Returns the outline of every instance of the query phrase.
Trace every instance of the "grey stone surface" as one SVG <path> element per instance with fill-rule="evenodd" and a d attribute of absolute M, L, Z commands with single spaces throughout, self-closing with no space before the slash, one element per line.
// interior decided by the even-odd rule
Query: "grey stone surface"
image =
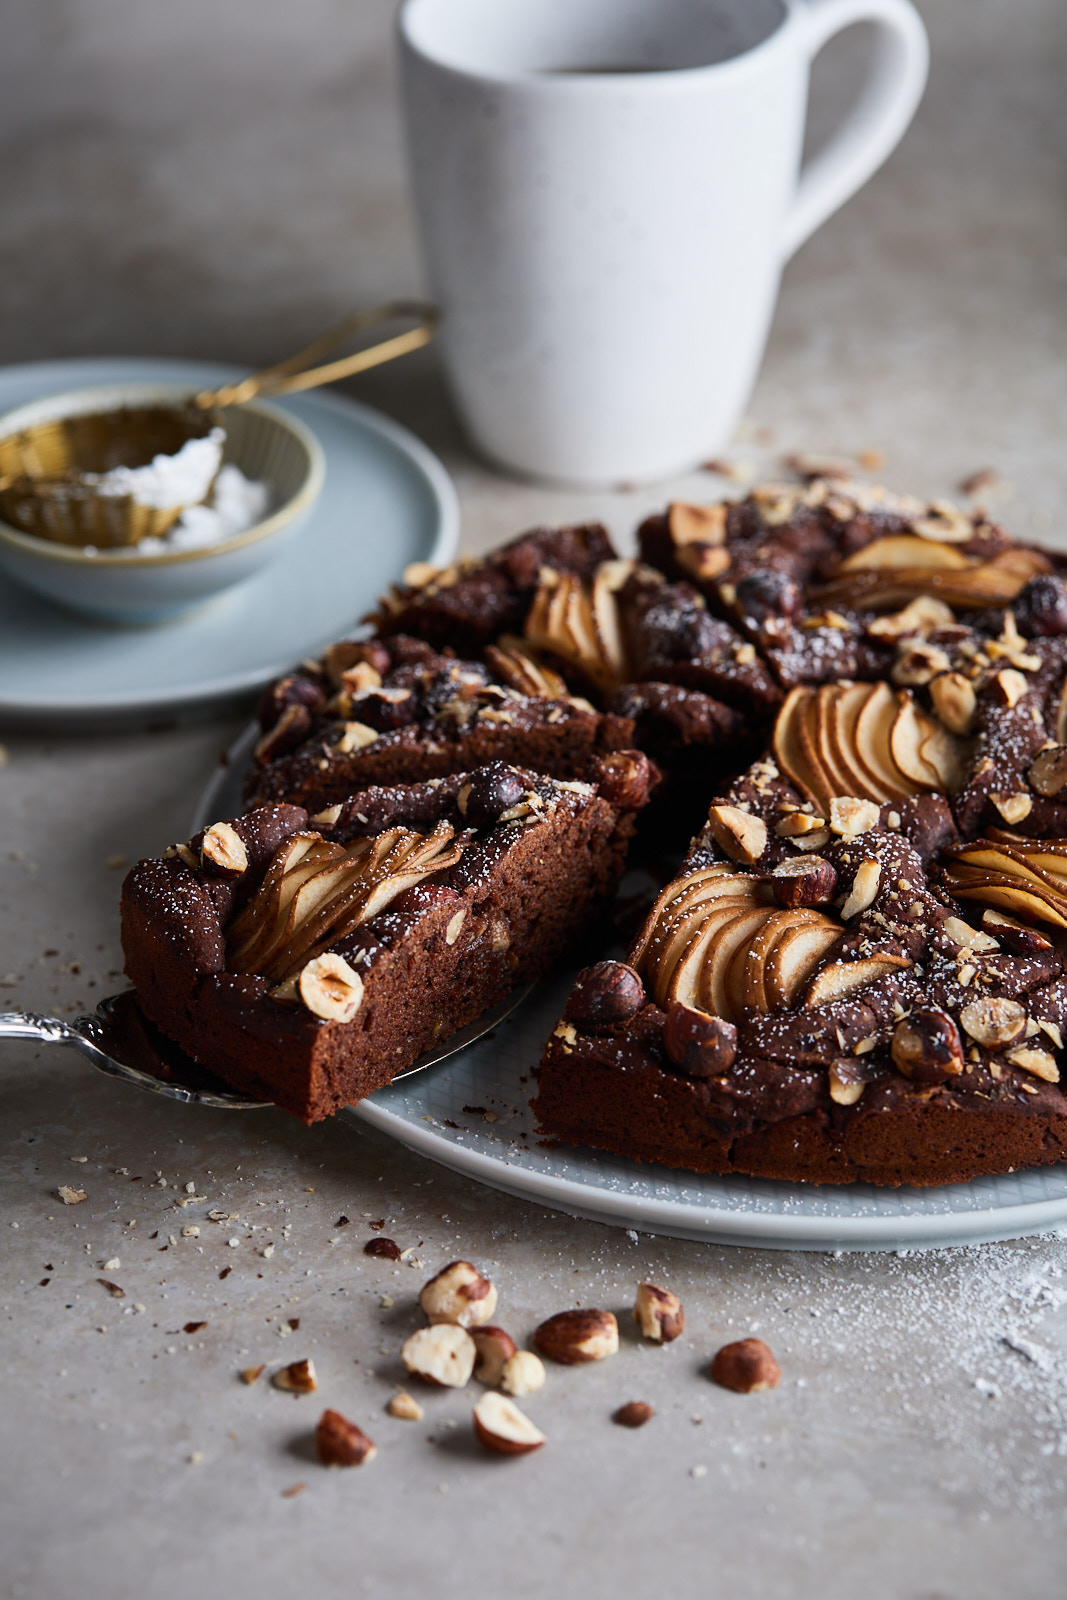
<path fill-rule="evenodd" d="M 506 1199 L 423 1162 L 368 1131 L 174 1107 L 100 1078 L 65 1056 L 6 1046 L 0 1075 L 3 1405 L 0 1415 L 0 1593 L 38 1600 L 273 1596 L 715 1594 L 743 1597 L 1039 1597 L 1062 1592 L 1067 1570 L 1062 1518 L 1067 1427 L 1067 1245 L 1059 1238 L 906 1257 L 778 1255 L 637 1238 Z M 263 360 L 285 352 L 351 306 L 419 286 L 388 59 L 392 8 L 378 0 L 183 0 L 8 0 L 0 75 L 4 162 L 0 360 L 133 351 Z M 993 505 L 1013 527 L 1056 537 L 1064 491 L 1063 15 L 1058 0 L 925 0 L 935 57 L 931 87 L 914 129 L 883 172 L 790 265 L 764 372 L 732 459 L 767 463 L 783 450 L 885 450 L 889 482 L 942 493 L 973 469 L 994 466 L 1006 481 Z M 231 724 L 100 738 L 5 737 L 10 759 L 0 771 L 0 970 L 2 1003 L 73 1014 L 118 985 L 115 866 L 179 837 Z M 546 1314 L 581 1300 L 624 1311 L 641 1276 L 669 1283 L 687 1302 L 688 1333 L 667 1352 L 634 1344 L 595 1370 L 556 1370 L 529 1408 L 550 1438 L 540 1455 L 509 1464 L 482 1456 L 470 1440 L 468 1396 L 430 1393 L 418 1425 L 384 1415 L 422 1277 L 459 1253 L 484 1263 L 501 1285 L 500 1320 L 521 1337 Z M 621 535 L 668 493 L 721 488 L 711 475 L 623 494 L 586 496 L 496 479 L 463 449 L 429 353 L 363 380 L 352 390 L 408 422 L 442 454 L 460 485 L 467 547 L 480 548 L 539 518 L 605 515 Z M 753 1329 L 771 1343 L 785 1372 L 777 1392 L 742 1399 L 713 1388 L 704 1369 L 718 1344 Z M 354 1416 L 379 1443 L 378 1460 L 354 1473 L 324 1473 L 307 1451 L 321 1401 Z M 319 1366 L 320 1395 L 298 1399 L 238 1381 L 239 1368 L 307 1356 Z M 821 121 L 840 100 L 863 40 L 843 40 L 823 65 Z M 371 1262 L 360 1249 L 378 1218 L 421 1266 Z M 658 1415 L 639 1433 L 613 1428 L 609 1412 L 628 1398 L 648 1398 Z M 65 1208 L 55 1194 L 67 1182 L 90 1198 Z"/>

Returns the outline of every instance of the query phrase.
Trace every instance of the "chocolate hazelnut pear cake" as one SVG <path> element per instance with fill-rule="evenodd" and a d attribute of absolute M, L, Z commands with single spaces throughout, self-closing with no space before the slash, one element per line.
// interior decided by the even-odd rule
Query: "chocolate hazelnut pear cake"
<path fill-rule="evenodd" d="M 245 813 L 131 873 L 123 897 L 128 966 L 148 1015 L 207 1066 L 311 1120 L 389 1081 L 399 1067 L 485 1009 L 518 977 L 544 972 L 615 886 L 636 818 L 660 846 L 696 833 L 678 873 L 662 890 L 624 961 L 598 960 L 582 974 L 542 1058 L 534 1107 L 549 1136 L 678 1167 L 801 1181 L 935 1184 L 1060 1161 L 1067 1143 L 1067 1095 L 1058 1087 L 1067 1004 L 1060 946 L 1067 908 L 1067 557 L 1018 543 L 986 516 L 856 485 L 820 481 L 762 487 L 736 503 L 670 506 L 639 529 L 639 560 L 621 559 L 599 525 L 533 530 L 481 559 L 410 569 L 369 620 L 370 635 L 342 641 L 265 691 Z"/>
<path fill-rule="evenodd" d="M 259 1095 L 311 1123 L 363 1097 L 503 998 L 516 983 L 541 976 L 611 897 L 653 773 L 645 756 L 635 751 L 593 762 L 586 781 L 559 781 L 501 763 L 417 785 L 368 789 L 314 817 L 291 803 L 256 808 L 132 868 L 122 890 L 122 928 L 127 970 L 145 1015 L 194 1059 L 238 1088 Z"/>

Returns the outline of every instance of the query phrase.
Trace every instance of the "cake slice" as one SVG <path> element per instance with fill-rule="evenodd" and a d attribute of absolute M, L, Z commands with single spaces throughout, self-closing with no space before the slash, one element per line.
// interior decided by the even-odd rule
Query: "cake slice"
<path fill-rule="evenodd" d="M 934 766 L 919 766 L 915 710 L 889 693 L 889 717 L 870 756 L 893 795 L 836 793 L 835 770 L 864 778 L 856 739 L 831 740 L 832 720 L 804 717 L 794 739 L 796 705 L 783 707 L 775 746 L 785 749 L 791 770 L 770 758 L 756 763 L 711 809 L 678 876 L 663 891 L 625 962 L 604 960 L 582 973 L 541 1061 L 534 1107 L 546 1134 L 677 1168 L 821 1183 L 940 1184 L 1058 1162 L 1067 1154 L 1067 1098 L 1059 1084 L 1067 1015 L 1067 984 L 1050 932 L 1067 924 L 1067 841 L 1017 843 L 1007 833 L 962 848 Z"/>
<path fill-rule="evenodd" d="M 503 998 L 516 983 L 540 976 L 609 900 L 624 864 L 627 845 L 655 774 L 643 754 L 619 752 L 591 763 L 587 781 L 560 781 L 501 763 L 411 786 L 371 788 L 314 816 L 292 804 L 258 807 L 132 868 L 122 890 L 122 928 L 126 967 L 145 1015 L 198 1062 L 230 1083 L 312 1122 L 368 1094 Z"/>

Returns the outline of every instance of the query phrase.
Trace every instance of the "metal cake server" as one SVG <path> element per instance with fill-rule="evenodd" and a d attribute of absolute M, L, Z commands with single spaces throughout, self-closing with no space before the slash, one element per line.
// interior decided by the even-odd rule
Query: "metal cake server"
<path fill-rule="evenodd" d="M 268 1108 L 273 1102 L 259 1100 L 233 1089 L 192 1060 L 148 1021 L 138 1007 L 133 989 L 101 1000 L 94 1015 L 78 1017 L 72 1022 L 28 1012 L 0 1012 L 0 1039 L 21 1039 L 69 1046 L 103 1073 L 130 1082 L 143 1089 L 185 1103 L 240 1110 Z M 394 1083 L 441 1063 L 484 1036 L 523 1003 L 535 985 L 531 982 L 510 992 L 505 999 L 425 1054 L 393 1078 Z"/>

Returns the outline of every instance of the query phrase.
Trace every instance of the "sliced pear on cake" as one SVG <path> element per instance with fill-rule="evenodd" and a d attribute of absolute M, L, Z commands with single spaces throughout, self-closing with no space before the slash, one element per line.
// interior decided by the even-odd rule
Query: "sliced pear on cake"
<path fill-rule="evenodd" d="M 899 707 L 893 692 L 885 682 L 873 686 L 866 702 L 860 709 L 855 728 L 857 758 L 876 775 L 889 800 L 903 800 L 919 792 L 920 786 L 912 783 L 903 773 L 892 755 L 891 738 Z"/>
<path fill-rule="evenodd" d="M 951 545 L 910 534 L 891 534 L 875 540 L 839 562 L 834 574 L 886 569 L 963 570 L 973 565 L 973 560 Z"/>
<path fill-rule="evenodd" d="M 729 1021 L 737 1020 L 727 987 L 727 977 L 734 954 L 754 935 L 765 920 L 774 913 L 765 908 L 744 911 L 720 927 L 709 942 L 704 955 L 697 986 L 695 1005 Z"/>
<path fill-rule="evenodd" d="M 815 974 L 808 987 L 803 1000 L 804 1009 L 810 1008 L 837 1000 L 867 986 L 892 972 L 905 970 L 914 965 L 908 957 L 887 952 L 868 957 L 830 963 Z"/>
<path fill-rule="evenodd" d="M 721 897 L 714 901 L 698 904 L 668 929 L 662 943 L 651 945 L 643 966 L 656 997 L 682 998 L 671 993 L 679 968 L 691 969 L 695 951 L 702 949 L 714 932 L 725 923 L 741 913 L 754 909 L 751 903 L 739 898 Z"/>
<path fill-rule="evenodd" d="M 772 948 L 766 963 L 766 991 L 771 1010 L 793 1007 L 804 985 L 841 937 L 843 930 L 841 925 L 826 916 L 816 913 L 813 920 L 804 922 L 785 932 Z"/>
<path fill-rule="evenodd" d="M 815 691 L 802 686 L 791 690 L 777 716 L 773 739 L 774 757 L 779 768 L 798 790 L 815 802 L 820 777 L 808 760 L 801 737 L 801 726 L 808 703 L 813 697 Z"/>
<path fill-rule="evenodd" d="M 857 743 L 856 730 L 860 714 L 873 692 L 870 684 L 850 683 L 835 686 L 829 703 L 831 711 L 828 721 L 828 735 L 834 750 L 835 764 L 847 777 L 847 786 L 840 793 L 874 801 L 880 804 L 896 798 L 893 791 L 880 775 L 862 760 Z"/>

